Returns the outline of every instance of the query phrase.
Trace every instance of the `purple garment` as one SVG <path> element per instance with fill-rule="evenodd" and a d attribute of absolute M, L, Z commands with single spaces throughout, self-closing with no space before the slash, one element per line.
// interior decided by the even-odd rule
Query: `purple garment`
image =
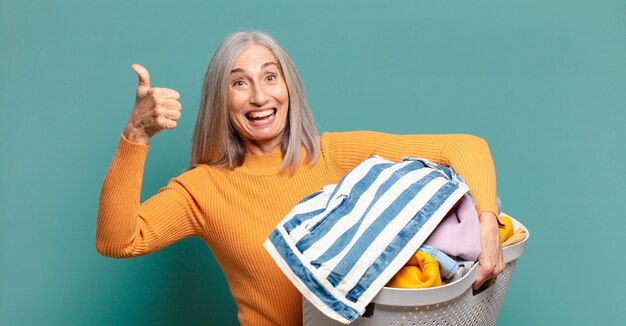
<path fill-rule="evenodd" d="M 459 204 L 448 213 L 428 238 L 424 244 L 434 247 L 450 256 L 462 258 L 471 261 L 477 261 L 481 250 L 480 235 L 480 227 L 476 208 L 472 200 L 468 195 L 464 195 L 459 201 Z"/>

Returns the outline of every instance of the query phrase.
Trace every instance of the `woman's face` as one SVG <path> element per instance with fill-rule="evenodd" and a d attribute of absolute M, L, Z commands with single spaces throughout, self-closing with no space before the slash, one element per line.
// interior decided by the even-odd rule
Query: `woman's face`
<path fill-rule="evenodd" d="M 236 60 L 231 70 L 228 93 L 228 108 L 230 121 L 234 128 L 243 140 L 246 152 L 258 155 L 272 152 L 280 148 L 281 138 L 286 125 L 289 105 L 289 97 L 286 85 L 279 68 L 278 62 L 270 51 L 263 46 L 253 45 L 242 53 Z"/>

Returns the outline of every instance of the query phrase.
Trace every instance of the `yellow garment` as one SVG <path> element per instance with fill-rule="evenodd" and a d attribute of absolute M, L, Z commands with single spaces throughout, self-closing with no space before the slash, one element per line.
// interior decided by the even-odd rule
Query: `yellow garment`
<path fill-rule="evenodd" d="M 502 242 L 502 247 L 506 247 L 518 243 L 522 241 L 526 238 L 527 234 L 525 230 L 523 228 L 519 227 L 512 236 L 509 237 L 506 241 Z"/>
<path fill-rule="evenodd" d="M 388 287 L 403 288 L 424 288 L 440 286 L 443 285 L 439 271 L 439 266 L 437 262 L 433 257 L 426 253 L 418 250 L 405 265 L 394 276 L 387 284 Z"/>
<path fill-rule="evenodd" d="M 499 221 L 505 226 L 501 226 L 499 230 L 500 234 L 501 243 L 504 243 L 508 238 L 512 236 L 514 232 L 513 229 L 513 225 L 512 221 L 510 217 L 505 215 L 499 215 Z"/>
<path fill-rule="evenodd" d="M 262 245 L 266 238 L 287 213 L 304 197 L 319 190 L 325 185 L 337 183 L 343 175 L 372 154 L 377 154 L 389 160 L 398 161 L 405 156 L 422 157 L 439 164 L 450 165 L 467 181 L 480 213 L 486 211 L 497 212 L 495 178 L 495 171 L 487 144 L 482 139 L 465 135 L 394 135 L 372 132 L 344 132 L 322 134 L 320 156 L 314 165 L 308 166 L 301 161 L 294 174 L 279 173 L 282 157 L 280 151 L 265 155 L 246 154 L 243 164 L 234 170 L 201 165 L 192 169 L 173 179 L 154 196 L 140 204 L 142 174 L 149 146 L 132 143 L 122 137 L 102 187 L 96 234 L 96 248 L 103 255 L 118 258 L 142 256 L 161 249 L 186 237 L 198 237 L 207 243 L 224 273 L 237 306 L 240 326 L 297 325 L 302 323 L 302 296 L 281 271 Z"/>

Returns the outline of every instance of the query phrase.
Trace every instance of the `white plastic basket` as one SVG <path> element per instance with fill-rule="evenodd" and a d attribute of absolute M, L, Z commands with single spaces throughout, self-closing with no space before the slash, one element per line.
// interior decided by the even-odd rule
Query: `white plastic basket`
<path fill-rule="evenodd" d="M 393 325 L 495 325 L 506 290 L 517 260 L 523 252 L 530 234 L 526 228 L 516 220 L 511 218 L 515 229 L 521 227 L 526 231 L 527 235 L 523 241 L 503 249 L 503 254 L 506 266 L 502 274 L 498 275 L 495 282 L 490 286 L 478 293 L 474 293 L 472 286 L 477 274 L 478 264 L 474 265 L 466 275 L 457 281 L 439 287 L 423 289 L 413 289 L 383 288 L 372 301 L 374 309 L 369 317 L 360 317 L 350 324 L 358 326 Z M 303 326 L 324 326 L 343 325 L 320 312 L 315 306 L 303 298 Z"/>

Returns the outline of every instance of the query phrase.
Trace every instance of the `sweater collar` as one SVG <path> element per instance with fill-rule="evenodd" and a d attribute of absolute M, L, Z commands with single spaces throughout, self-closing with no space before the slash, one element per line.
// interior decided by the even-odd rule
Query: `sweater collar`
<path fill-rule="evenodd" d="M 282 154 L 281 150 L 277 150 L 271 153 L 262 155 L 257 155 L 246 153 L 244 159 L 243 165 L 240 166 L 234 169 L 234 171 L 253 175 L 269 175 L 278 174 L 280 170 L 280 166 L 282 162 Z"/>

